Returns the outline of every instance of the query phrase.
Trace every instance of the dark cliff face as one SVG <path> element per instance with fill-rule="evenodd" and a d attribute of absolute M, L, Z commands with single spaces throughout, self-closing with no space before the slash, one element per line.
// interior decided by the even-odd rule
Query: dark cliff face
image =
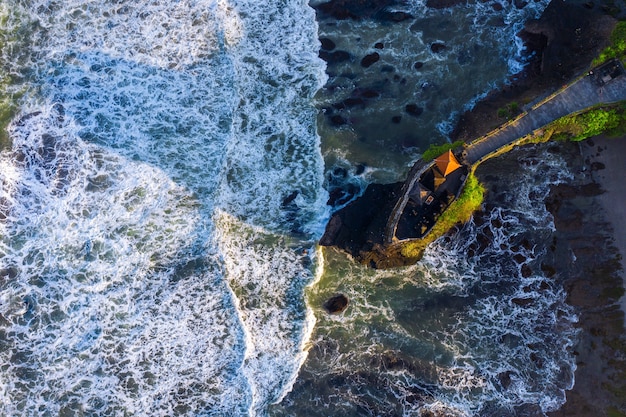
<path fill-rule="evenodd" d="M 498 117 L 498 109 L 504 108 L 512 102 L 523 103 L 528 102 L 545 93 L 557 89 L 577 75 L 589 68 L 593 59 L 609 44 L 610 34 L 618 20 L 607 14 L 608 9 L 603 5 L 609 1 L 591 2 L 562 1 L 558 0 L 550 3 L 539 19 L 527 22 L 524 30 L 519 34 L 526 44 L 528 64 L 523 72 L 512 76 L 507 85 L 500 89 L 491 93 L 471 110 L 463 114 L 451 135 L 451 139 L 469 141 L 486 133 L 504 122 L 504 118 Z"/>
<path fill-rule="evenodd" d="M 345 251 L 360 261 L 364 260 L 364 256 L 376 246 L 383 244 L 384 228 L 398 196 L 402 183 L 386 184 L 370 184 L 363 195 L 344 208 L 338 211 L 332 216 L 320 241 L 321 246 L 334 246 Z"/>

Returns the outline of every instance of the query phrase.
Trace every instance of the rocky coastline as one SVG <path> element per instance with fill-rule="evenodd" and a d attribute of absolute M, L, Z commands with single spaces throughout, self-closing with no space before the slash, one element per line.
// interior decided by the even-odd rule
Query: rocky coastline
<path fill-rule="evenodd" d="M 611 214 L 602 206 L 601 199 L 605 197 L 607 184 L 595 179 L 596 173 L 605 169 L 604 165 L 594 160 L 603 154 L 626 149 L 625 138 L 591 139 L 579 144 L 566 143 L 558 145 L 557 150 L 568 162 L 568 170 L 577 173 L 569 182 L 553 187 L 545 203 L 554 218 L 555 232 L 546 263 L 550 271 L 555 271 L 554 279 L 560 280 L 567 293 L 567 302 L 576 308 L 578 316 L 579 340 L 573 351 L 576 358 L 575 386 L 566 393 L 567 401 L 560 410 L 550 413 L 550 417 L 617 416 L 626 416 L 626 336 L 624 330 L 624 311 L 619 304 L 624 292 L 623 268 L 620 264 L 621 255 L 614 238 L 617 231 L 613 226 Z M 618 201 L 624 201 L 624 192 L 607 196 Z"/>
<path fill-rule="evenodd" d="M 554 187 L 544 203 L 554 218 L 555 230 L 547 261 L 542 266 L 542 271 L 548 276 L 561 281 L 567 293 L 567 303 L 576 308 L 579 318 L 579 340 L 573 351 L 576 358 L 575 386 L 566 393 L 566 403 L 557 411 L 549 413 L 550 417 L 626 416 L 626 338 L 624 330 L 624 310 L 619 304 L 624 292 L 624 265 L 620 264 L 621 256 L 615 240 L 617 230 L 611 223 L 611 213 L 607 212 L 600 202 L 605 192 L 605 185 L 595 180 L 594 172 L 604 169 L 604 165 L 594 160 L 604 152 L 615 153 L 625 150 L 626 138 L 603 139 L 600 146 L 591 139 L 580 144 L 564 143 L 552 147 L 567 160 L 570 171 L 578 173 L 571 181 Z M 615 17 L 624 18 L 624 11 L 616 8 L 613 2 L 572 2 L 552 1 L 539 20 L 528 22 L 522 35 L 529 51 L 529 64 L 523 73 L 515 75 L 507 86 L 491 93 L 471 110 L 461 116 L 451 136 L 453 140 L 470 140 L 488 132 L 503 122 L 497 111 L 515 101 L 521 106 L 560 87 L 565 81 L 585 71 L 600 51 L 608 44 L 610 34 L 617 21 Z M 624 195 L 613 195 L 609 197 L 623 202 Z"/>
<path fill-rule="evenodd" d="M 522 72 L 511 77 L 507 85 L 490 93 L 473 108 L 462 115 L 451 135 L 451 140 L 468 142 L 492 130 L 503 123 L 524 105 L 557 89 L 563 84 L 588 69 L 593 59 L 608 45 L 611 32 L 617 22 L 615 18 L 607 14 L 607 8 L 600 5 L 572 2 L 552 1 L 539 19 L 528 22 L 520 35 L 526 44 L 528 64 Z M 382 226 L 391 209 L 388 199 L 396 195 L 401 183 L 370 185 L 364 195 L 333 215 L 320 242 L 324 246 L 335 246 L 350 254 L 358 261 L 373 267 L 396 267 L 416 262 L 415 258 L 407 259 L 402 254 L 402 248 L 388 247 L 382 243 Z M 373 2 L 366 7 L 358 0 L 335 0 L 320 6 L 318 13 L 329 14 L 338 19 L 357 19 L 375 16 L 385 19 L 384 8 L 394 3 L 387 1 Z M 321 56 L 326 59 L 329 53 L 324 48 L 332 47 L 327 39 L 322 39 Z M 445 4 L 437 2 L 433 7 L 441 8 L 453 6 L 458 3 Z M 366 55 L 362 61 L 370 61 L 375 58 Z M 509 109 L 503 119 L 502 108 Z"/>
<path fill-rule="evenodd" d="M 624 334 L 624 311 L 619 304 L 624 288 L 620 251 L 615 242 L 615 228 L 600 201 L 605 192 L 604 185 L 594 179 L 593 173 L 603 169 L 603 165 L 589 157 L 590 153 L 612 152 L 610 144 L 596 145 L 593 139 L 580 144 L 553 144 L 551 150 L 560 153 L 568 163 L 570 171 L 578 173 L 570 182 L 554 187 L 544 203 L 554 218 L 555 229 L 549 255 L 540 268 L 547 277 L 560 281 L 566 290 L 568 303 L 576 308 L 579 316 L 580 338 L 574 349 L 577 365 L 574 387 L 566 393 L 567 401 L 560 410 L 550 413 L 550 417 L 571 416 L 626 416 L 626 338 Z M 529 62 L 523 73 L 513 75 L 506 86 L 489 94 L 461 117 L 451 135 L 452 140 L 472 141 L 506 121 L 498 110 L 517 102 L 520 107 L 558 88 L 564 83 L 588 69 L 592 61 L 609 42 L 609 36 L 619 18 L 625 18 L 626 12 L 610 1 L 552 1 L 539 20 L 529 22 L 520 35 L 526 44 Z M 386 214 L 386 201 L 375 196 L 393 196 L 400 184 L 390 184 L 363 196 L 329 224 L 332 233 L 326 235 L 323 244 L 343 247 L 357 259 L 374 266 L 386 256 L 393 255 L 379 251 L 374 260 L 370 254 L 376 253 L 377 215 Z M 453 6 L 461 2 L 429 0 L 429 7 L 443 8 Z M 336 8 L 339 3 L 357 5 L 364 2 L 344 0 L 331 2 Z M 377 13 L 393 2 L 376 2 Z M 390 266 L 402 265 L 400 261 L 387 259 Z M 342 18 L 359 18 L 348 14 Z"/>
<path fill-rule="evenodd" d="M 601 147 L 591 139 L 579 144 L 557 144 L 555 148 L 568 162 L 570 171 L 579 173 L 571 181 L 553 188 L 545 203 L 554 218 L 555 228 L 549 261 L 542 265 L 543 272 L 561 281 L 567 293 L 567 302 L 576 308 L 579 316 L 579 340 L 573 351 L 576 358 L 575 386 L 566 393 L 566 403 L 557 411 L 550 413 L 550 417 L 626 416 L 626 337 L 624 331 L 624 310 L 619 304 L 624 292 L 624 265 L 620 264 L 620 251 L 615 242 L 616 230 L 611 223 L 611 214 L 607 212 L 600 202 L 605 192 L 605 185 L 595 180 L 594 172 L 604 169 L 604 164 L 593 160 L 604 152 L 619 152 L 626 149 L 623 143 L 626 138 L 615 138 L 608 142 L 604 138 Z M 608 44 L 610 33 L 617 21 L 613 16 L 623 18 L 625 11 L 616 9 L 613 2 L 572 2 L 552 1 L 538 21 L 528 22 L 522 35 L 530 54 L 530 61 L 525 71 L 513 77 L 505 88 L 491 93 L 471 110 L 462 115 L 452 134 L 452 139 L 466 141 L 486 133 L 503 122 L 497 110 L 513 102 L 524 104 L 559 87 L 563 82 L 585 71 L 600 51 Z M 623 202 L 624 195 L 613 195 L 609 197 Z"/>
<path fill-rule="evenodd" d="M 616 18 L 606 13 L 611 10 L 615 16 L 622 16 L 623 12 L 616 12 L 602 5 L 589 2 L 563 1 L 552 1 L 539 19 L 527 22 L 523 31 L 519 34 L 526 46 L 526 57 L 528 63 L 522 72 L 511 76 L 506 86 L 491 92 L 470 110 L 461 115 L 450 136 L 453 141 L 460 140 L 468 142 L 489 132 L 516 114 L 499 110 L 511 108 L 511 104 L 515 103 L 513 113 L 522 109 L 524 105 L 550 93 L 590 68 L 592 60 L 609 44 L 610 35 L 617 22 Z"/>

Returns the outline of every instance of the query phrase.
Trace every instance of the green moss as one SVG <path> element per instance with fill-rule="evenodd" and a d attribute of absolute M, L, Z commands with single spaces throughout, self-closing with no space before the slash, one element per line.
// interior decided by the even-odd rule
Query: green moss
<path fill-rule="evenodd" d="M 463 141 L 457 141 L 453 143 L 447 143 L 440 145 L 432 145 L 424 152 L 422 156 L 422 160 L 426 161 L 430 161 L 434 159 L 438 156 L 448 151 L 449 150 L 453 150 L 464 145 Z"/>
<path fill-rule="evenodd" d="M 582 113 L 565 116 L 549 124 L 542 129 L 538 136 L 535 136 L 531 142 L 544 142 L 550 140 L 564 140 L 579 141 L 601 134 L 606 134 L 610 136 L 620 136 L 626 134 L 626 110 L 623 103 L 609 106 L 603 106 L 592 108 Z"/>
<path fill-rule="evenodd" d="M 611 59 L 616 58 L 623 60 L 626 56 L 626 21 L 619 21 L 610 36 L 611 45 L 604 49 L 596 59 L 592 62 L 592 66 L 597 66 Z"/>
<path fill-rule="evenodd" d="M 427 246 L 435 240 L 443 235 L 458 223 L 465 223 L 470 219 L 473 213 L 479 209 L 483 202 L 485 189 L 472 172 L 467 179 L 463 190 L 458 198 L 441 214 L 432 230 L 422 239 L 406 243 L 404 243 L 401 251 L 403 256 L 407 258 L 419 258 Z"/>

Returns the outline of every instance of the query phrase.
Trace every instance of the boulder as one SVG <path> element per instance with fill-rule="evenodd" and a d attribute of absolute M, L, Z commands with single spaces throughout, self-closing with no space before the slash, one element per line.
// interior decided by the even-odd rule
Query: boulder
<path fill-rule="evenodd" d="M 377 52 L 373 52 L 373 53 L 366 55 L 361 61 L 361 66 L 365 68 L 369 67 L 380 60 L 380 56 Z"/>
<path fill-rule="evenodd" d="M 405 111 L 410 115 L 417 117 L 421 115 L 423 113 L 424 109 L 416 104 L 412 103 L 405 106 Z"/>
<path fill-rule="evenodd" d="M 335 43 L 330 39 L 328 38 L 320 38 L 321 47 L 323 50 L 330 51 L 334 50 L 336 47 Z"/>
<path fill-rule="evenodd" d="M 457 5 L 464 4 L 466 4 L 466 0 L 427 0 L 426 5 L 427 7 L 437 9 L 441 9 L 453 7 Z"/>
<path fill-rule="evenodd" d="M 440 53 L 444 51 L 447 48 L 445 44 L 439 42 L 435 42 L 431 44 L 430 48 L 433 53 Z"/>
<path fill-rule="evenodd" d="M 346 51 L 340 50 L 332 52 L 325 51 L 324 49 L 319 52 L 319 57 L 323 60 L 330 64 L 335 64 L 346 61 L 349 61 L 351 58 L 350 54 Z"/>
<path fill-rule="evenodd" d="M 326 301 L 323 305 L 324 309 L 330 314 L 338 314 L 344 311 L 347 307 L 349 302 L 347 297 L 342 294 L 337 294 Z"/>
<path fill-rule="evenodd" d="M 332 115 L 330 119 L 332 124 L 337 127 L 347 124 L 347 119 L 346 119 L 340 115 Z"/>

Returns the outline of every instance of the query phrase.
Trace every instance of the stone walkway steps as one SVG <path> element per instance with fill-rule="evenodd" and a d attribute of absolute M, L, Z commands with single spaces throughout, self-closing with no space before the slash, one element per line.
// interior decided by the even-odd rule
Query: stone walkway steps
<path fill-rule="evenodd" d="M 585 109 L 594 105 L 605 103 L 609 103 L 626 100 L 626 76 L 621 76 L 600 87 L 593 81 L 592 77 L 585 75 L 574 83 L 550 96 L 511 122 L 470 144 L 464 153 L 466 163 L 473 165 L 485 157 L 559 118 Z"/>
<path fill-rule="evenodd" d="M 595 105 L 613 103 L 626 100 L 626 75 L 622 67 L 622 74 L 601 86 L 596 81 L 593 76 L 587 74 L 535 104 L 515 119 L 471 143 L 463 152 L 464 163 L 471 166 L 481 162 L 485 158 L 502 148 L 514 143 L 525 136 L 563 116 L 581 111 Z M 428 164 L 420 160 L 413 166 L 402 188 L 401 193 L 389 218 L 384 233 L 384 239 L 387 244 L 391 244 L 396 238 L 395 234 L 398 222 L 408 201 L 408 194 L 417 180 Z"/>

